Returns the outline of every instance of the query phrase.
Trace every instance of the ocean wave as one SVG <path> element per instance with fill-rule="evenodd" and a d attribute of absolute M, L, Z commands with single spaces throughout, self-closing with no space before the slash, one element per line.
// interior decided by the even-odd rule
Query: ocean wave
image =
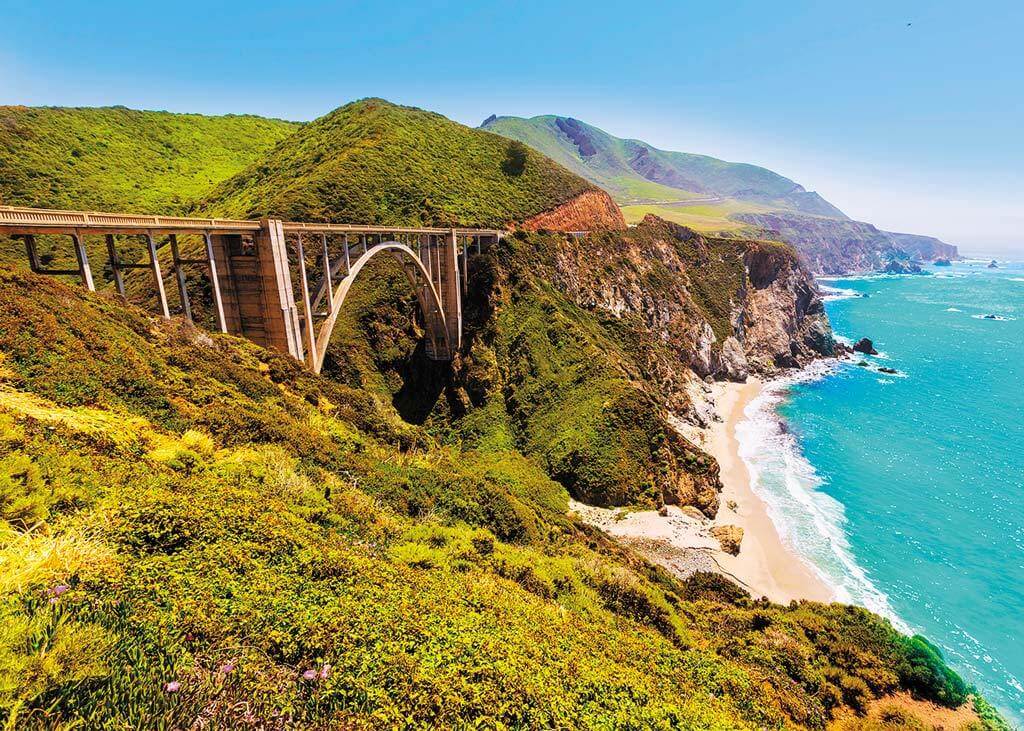
<path fill-rule="evenodd" d="M 830 286 L 819 283 L 819 288 L 825 295 L 823 299 L 830 301 L 845 299 L 856 298 L 863 296 L 860 293 L 852 289 L 843 288 Z"/>
<path fill-rule="evenodd" d="M 1019 282 L 1024 282 L 1024 277 L 1012 277 L 1008 278 L 1008 281 Z"/>
<path fill-rule="evenodd" d="M 874 585 L 864 568 L 854 558 L 844 526 L 847 521 L 843 504 L 819 489 L 825 481 L 802 453 L 799 444 L 780 419 L 776 410 L 794 384 L 823 378 L 846 366 L 834 362 L 816 364 L 797 375 L 766 383 L 761 393 L 746 407 L 744 420 L 736 428 L 740 454 L 750 474 L 752 489 L 765 504 L 770 517 L 784 543 L 792 548 L 824 582 L 832 588 L 838 601 L 857 604 L 889 618 L 898 629 L 907 633 L 911 630 L 894 611 L 887 596 Z"/>
<path fill-rule="evenodd" d="M 962 310 L 955 307 L 950 307 L 945 310 L 945 311 L 950 312 L 962 312 Z"/>
<path fill-rule="evenodd" d="M 977 314 L 970 316 L 974 319 L 993 321 L 1013 321 L 1017 319 L 1013 317 L 999 315 L 989 314 Z"/>

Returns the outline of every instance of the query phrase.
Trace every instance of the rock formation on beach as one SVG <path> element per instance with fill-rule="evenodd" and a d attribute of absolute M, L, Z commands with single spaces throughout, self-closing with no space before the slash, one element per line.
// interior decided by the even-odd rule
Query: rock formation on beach
<path fill-rule="evenodd" d="M 737 526 L 731 525 L 721 525 L 710 528 L 710 532 L 719 542 L 723 551 L 732 555 L 739 555 L 744 532 L 743 529 Z"/>

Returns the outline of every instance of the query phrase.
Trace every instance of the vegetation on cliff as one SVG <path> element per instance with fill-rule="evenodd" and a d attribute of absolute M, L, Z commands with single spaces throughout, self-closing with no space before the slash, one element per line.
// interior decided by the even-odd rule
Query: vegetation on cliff
<path fill-rule="evenodd" d="M 567 514 L 569 494 L 609 505 L 680 501 L 714 512 L 717 465 L 668 427 L 666 410 L 686 410 L 679 372 L 698 361 L 717 372 L 724 338 L 737 337 L 756 352 L 801 352 L 814 341 L 815 299 L 791 250 L 782 245 L 706 238 L 655 220 L 632 230 L 601 233 L 582 241 L 552 233 L 521 233 L 469 260 L 474 284 L 465 303 L 468 344 L 452 371 L 423 359 L 413 297 L 392 262 L 374 262 L 351 291 L 322 377 L 245 341 L 154 318 L 106 296 L 0 267 L 0 722 L 13 728 L 344 727 L 822 728 L 900 690 L 955 707 L 968 691 L 924 639 L 901 637 L 887 622 L 859 608 L 805 603 L 783 608 L 751 599 L 722 577 L 701 575 L 680 582 Z M 595 188 L 523 146 L 422 112 L 366 99 L 308 125 L 189 209 L 199 212 L 415 223 L 496 224 L 523 220 Z"/>
<path fill-rule="evenodd" d="M 163 322 L 111 300 L 46 279 L 3 270 L 0 279 L 0 601 L 0 719 L 11 727 L 179 727 L 192 725 L 350 727 L 457 725 L 582 728 L 671 726 L 695 728 L 824 727 L 830 718 L 902 688 L 951 706 L 962 702 L 967 690 L 922 640 L 901 638 L 887 623 L 861 609 L 805 603 L 786 608 L 750 600 L 725 580 L 704 574 L 680 583 L 565 516 L 566 492 L 531 460 L 480 442 L 476 451 L 442 444 L 422 428 L 409 425 L 370 391 L 309 374 L 297 364 L 232 337 L 209 335 L 177 321 Z"/>

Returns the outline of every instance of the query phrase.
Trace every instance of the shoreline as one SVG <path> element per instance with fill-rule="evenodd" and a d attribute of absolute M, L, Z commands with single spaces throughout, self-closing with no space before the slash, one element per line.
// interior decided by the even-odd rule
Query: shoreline
<path fill-rule="evenodd" d="M 745 418 L 745 409 L 762 391 L 764 384 L 751 376 L 746 383 L 715 383 L 708 389 L 702 385 L 699 395 L 711 417 L 706 428 L 698 428 L 677 421 L 676 429 L 719 461 L 721 486 L 717 517 L 709 520 L 692 507 L 667 506 L 664 515 L 654 510 L 632 511 L 594 507 L 570 500 L 570 509 L 586 522 L 601 529 L 684 579 L 696 571 L 711 571 L 725 575 L 747 590 L 756 599 L 764 596 L 776 603 L 787 604 L 795 600 L 836 601 L 836 594 L 793 549 L 785 544 L 768 514 L 766 505 L 753 490 L 749 472 L 740 454 L 736 428 Z M 735 526 L 743 530 L 738 556 L 726 553 L 711 530 L 723 526 Z"/>
<path fill-rule="evenodd" d="M 745 418 L 745 409 L 763 390 L 763 382 L 750 377 L 746 383 L 716 383 L 713 392 L 716 410 L 722 421 L 715 421 L 704 433 L 707 440 L 701 445 L 719 462 L 723 489 L 719 497 L 721 505 L 714 523 L 736 525 L 744 529 L 744 535 L 738 556 L 723 554 L 720 561 L 725 568 L 744 581 L 754 597 L 766 596 L 775 602 L 784 603 L 801 599 L 825 602 L 836 600 L 835 593 L 792 548 L 783 542 L 778 530 L 768 514 L 766 503 L 753 491 L 749 471 L 740 454 L 736 428 Z M 731 500 L 738 504 L 735 510 L 728 508 Z"/>

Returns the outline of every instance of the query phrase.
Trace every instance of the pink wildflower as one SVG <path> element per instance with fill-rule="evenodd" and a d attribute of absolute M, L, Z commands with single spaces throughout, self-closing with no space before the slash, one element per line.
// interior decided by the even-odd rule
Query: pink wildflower
<path fill-rule="evenodd" d="M 312 681 L 316 679 L 318 675 L 317 671 L 313 669 L 310 669 L 305 671 L 302 675 L 303 679 L 308 681 Z"/>
<path fill-rule="evenodd" d="M 319 678 L 322 680 L 326 680 L 329 674 L 332 666 L 328 664 L 324 664 L 319 672 Z"/>
<path fill-rule="evenodd" d="M 233 660 L 225 663 L 219 668 L 219 672 L 225 675 L 230 673 L 234 670 L 236 666 Z"/>
<path fill-rule="evenodd" d="M 180 690 L 180 681 L 171 681 L 164 684 L 164 688 L 165 692 L 174 693 Z"/>

